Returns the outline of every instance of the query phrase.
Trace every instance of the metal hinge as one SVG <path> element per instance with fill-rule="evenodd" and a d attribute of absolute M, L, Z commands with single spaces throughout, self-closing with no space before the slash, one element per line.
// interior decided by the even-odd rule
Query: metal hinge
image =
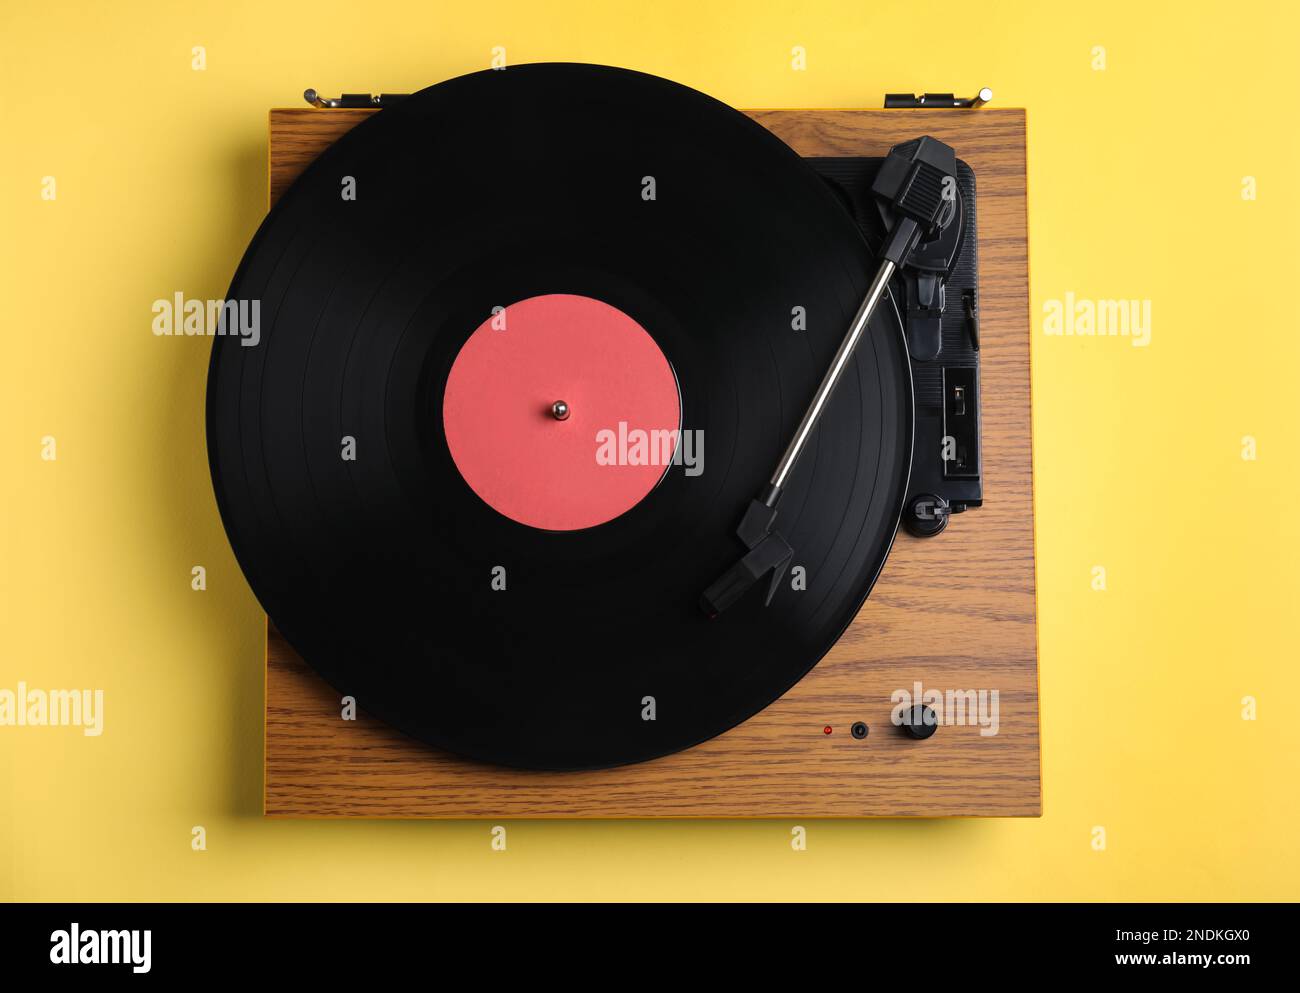
<path fill-rule="evenodd" d="M 343 94 L 335 98 L 322 97 L 314 88 L 308 88 L 303 95 L 307 103 L 319 108 L 370 108 L 377 109 L 394 104 L 406 98 L 410 94 Z"/>
<path fill-rule="evenodd" d="M 959 98 L 951 93 L 924 93 L 919 96 L 909 93 L 886 93 L 883 106 L 887 109 L 910 108 L 976 108 L 991 101 L 994 95 L 990 87 L 982 87 L 975 96 L 970 98 Z"/>

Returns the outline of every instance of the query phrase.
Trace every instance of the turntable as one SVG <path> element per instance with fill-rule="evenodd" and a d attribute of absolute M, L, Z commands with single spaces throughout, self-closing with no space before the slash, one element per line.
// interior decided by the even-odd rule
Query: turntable
<path fill-rule="evenodd" d="M 275 816 L 515 817 L 1036 815 L 1040 810 L 1029 402 L 1023 112 L 971 106 L 983 101 L 891 98 L 885 111 L 735 111 L 689 88 L 628 70 L 552 63 L 471 74 L 404 97 L 347 97 L 271 113 L 271 211 L 240 265 L 228 296 L 261 301 L 259 345 L 216 337 L 207 393 L 209 455 L 218 503 L 238 561 L 268 615 L 266 813 Z"/>

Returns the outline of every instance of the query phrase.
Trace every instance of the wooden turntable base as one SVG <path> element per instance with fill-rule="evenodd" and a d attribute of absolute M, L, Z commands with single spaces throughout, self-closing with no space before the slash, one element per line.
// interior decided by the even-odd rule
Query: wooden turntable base
<path fill-rule="evenodd" d="M 984 506 L 953 518 L 944 534 L 921 540 L 900 532 L 879 581 L 861 612 L 835 648 L 783 698 L 735 729 L 692 749 L 647 763 L 598 772 L 544 773 L 505 769 L 467 761 L 431 749 L 364 715 L 343 721 L 339 695 L 308 668 L 272 627 L 267 643 L 265 813 L 274 817 L 453 818 L 572 817 L 833 817 L 1038 816 L 1041 812 L 1032 483 L 1025 159 L 1026 119 L 1023 109 L 968 110 L 748 111 L 803 156 L 883 156 L 893 144 L 927 133 L 948 143 L 974 170 L 978 187 Z M 323 149 L 376 110 L 273 109 L 270 114 L 270 198 L 272 203 Z M 989 735 L 974 721 L 941 727 L 927 741 L 912 740 L 891 724 L 891 694 L 920 682 L 926 690 L 998 690 L 998 733 Z M 870 727 L 866 739 L 854 739 L 849 727 L 860 720 Z"/>

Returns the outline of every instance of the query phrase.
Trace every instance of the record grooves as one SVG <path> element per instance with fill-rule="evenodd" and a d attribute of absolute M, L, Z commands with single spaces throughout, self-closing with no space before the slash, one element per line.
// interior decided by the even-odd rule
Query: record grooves
<path fill-rule="evenodd" d="M 770 704 L 816 664 L 858 611 L 888 552 L 905 498 L 912 439 L 911 379 L 901 323 L 892 305 L 877 312 L 787 489 L 779 521 L 808 577 L 806 592 L 782 585 L 771 608 L 751 596 L 711 623 L 695 607 L 700 592 L 735 555 L 736 518 L 777 460 L 866 289 L 873 259 L 852 219 L 817 175 L 783 143 L 739 113 L 690 89 L 637 73 L 591 66 L 543 65 L 474 74 L 431 87 L 357 126 L 313 164 L 268 216 L 235 276 L 229 298 L 262 300 L 261 345 L 215 338 L 208 393 L 209 454 L 219 506 L 241 567 L 272 620 L 313 668 L 366 711 L 424 741 L 474 759 L 529 768 L 595 768 L 651 759 L 716 736 Z M 678 464 L 625 513 L 593 527 L 555 532 L 524 525 L 491 508 L 467 483 L 450 452 L 441 415 L 451 367 L 472 333 L 498 308 L 550 294 L 572 294 L 617 308 L 649 334 L 677 377 L 682 428 L 703 436 L 703 471 L 692 477 Z M 355 179 L 356 200 L 340 197 L 342 177 Z M 792 330 L 791 314 L 802 307 L 807 330 Z M 354 439 L 354 460 L 340 456 L 344 438 Z M 642 198 L 646 176 L 654 177 L 655 199 Z M 644 720 L 645 697 L 654 697 L 655 720 Z"/>

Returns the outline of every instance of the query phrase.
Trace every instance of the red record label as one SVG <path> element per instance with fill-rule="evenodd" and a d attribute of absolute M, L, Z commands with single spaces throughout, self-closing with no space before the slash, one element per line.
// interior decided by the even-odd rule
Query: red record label
<path fill-rule="evenodd" d="M 681 412 L 680 394 L 673 370 L 653 338 L 628 314 L 596 299 L 571 294 L 547 294 L 516 302 L 486 319 L 463 345 L 451 368 L 443 399 L 443 426 L 452 459 L 468 485 L 483 501 L 508 518 L 539 529 L 567 531 L 592 527 L 616 518 L 638 504 L 662 479 L 678 450 Z"/>

